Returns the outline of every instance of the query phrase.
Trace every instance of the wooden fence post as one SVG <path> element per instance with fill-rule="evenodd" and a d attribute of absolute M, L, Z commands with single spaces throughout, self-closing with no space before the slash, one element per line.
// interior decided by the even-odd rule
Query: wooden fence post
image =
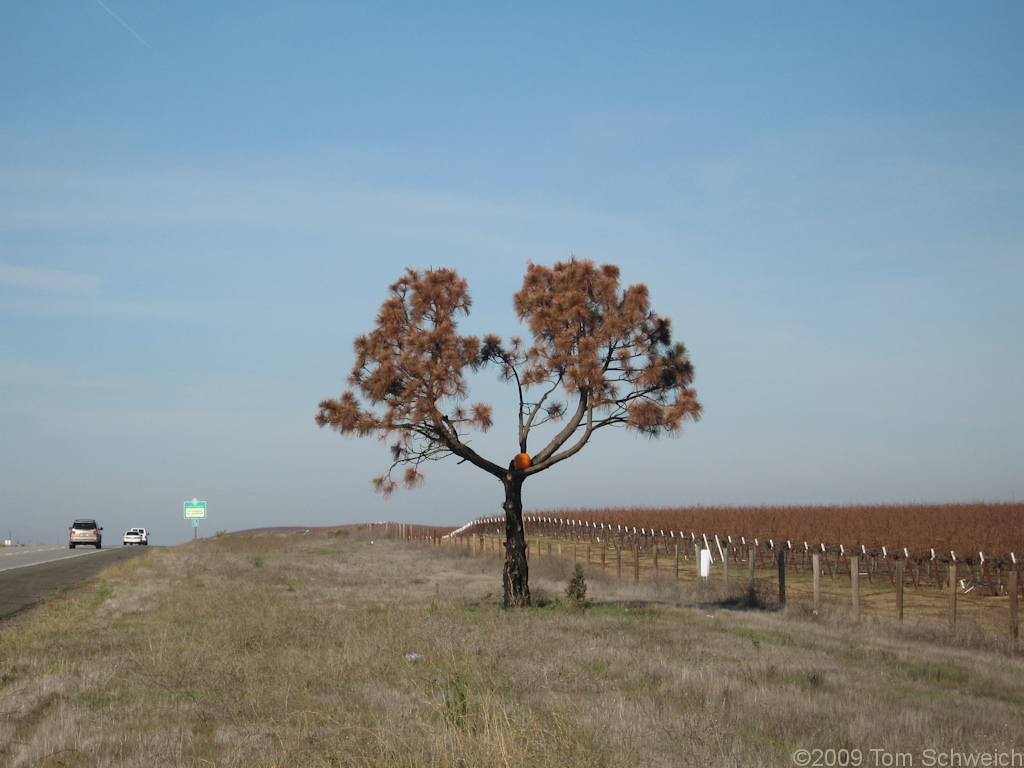
<path fill-rule="evenodd" d="M 619 544 L 616 548 L 616 573 L 617 579 L 621 579 L 622 561 L 621 563 L 622 548 L 621 539 Z"/>
<path fill-rule="evenodd" d="M 956 606 L 957 566 L 956 561 L 952 560 L 948 566 L 949 582 L 950 616 L 950 624 L 955 626 L 956 618 Z"/>
<path fill-rule="evenodd" d="M 854 620 L 859 620 L 860 615 L 859 572 L 860 568 L 859 563 L 860 559 L 858 555 L 853 555 L 850 559 L 850 570 L 852 597 L 852 610 Z"/>
<path fill-rule="evenodd" d="M 639 582 L 640 565 L 639 560 L 640 554 L 639 545 L 639 541 L 634 541 L 634 582 Z"/>
<path fill-rule="evenodd" d="M 726 549 L 723 558 L 723 583 L 725 588 L 728 589 L 729 583 L 729 551 L 730 550 Z"/>
<path fill-rule="evenodd" d="M 1009 597 L 1009 628 L 1010 636 L 1015 645 L 1018 638 L 1017 589 L 1018 574 L 1015 570 L 1011 570 L 1008 577 Z"/>
<path fill-rule="evenodd" d="M 896 596 L 897 618 L 899 622 L 903 622 L 904 608 L 904 578 L 905 560 L 901 558 L 896 561 L 896 573 L 895 577 L 896 581 Z"/>
<path fill-rule="evenodd" d="M 781 607 L 785 607 L 786 603 L 785 584 L 785 568 L 786 562 L 785 549 L 780 547 L 778 554 L 778 558 L 779 602 Z"/>
<path fill-rule="evenodd" d="M 819 613 L 821 608 L 821 578 L 820 555 L 817 553 L 812 553 L 811 558 L 812 562 L 813 576 L 814 608 L 815 614 Z"/>
<path fill-rule="evenodd" d="M 674 545 L 674 563 L 675 577 L 678 581 L 679 575 L 679 544 L 677 540 Z"/>
<path fill-rule="evenodd" d="M 755 573 L 756 557 L 757 551 L 755 547 L 749 547 L 748 552 L 749 585 L 751 590 L 753 590 L 755 585 Z"/>

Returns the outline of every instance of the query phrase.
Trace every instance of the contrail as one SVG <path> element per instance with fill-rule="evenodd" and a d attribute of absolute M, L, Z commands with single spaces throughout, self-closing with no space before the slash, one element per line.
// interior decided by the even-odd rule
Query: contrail
<path fill-rule="evenodd" d="M 148 47 L 150 47 L 148 43 L 139 36 L 135 31 L 100 0 L 96 0 L 97 4 L 101 6 L 104 10 L 114 18 L 141 42 Z"/>

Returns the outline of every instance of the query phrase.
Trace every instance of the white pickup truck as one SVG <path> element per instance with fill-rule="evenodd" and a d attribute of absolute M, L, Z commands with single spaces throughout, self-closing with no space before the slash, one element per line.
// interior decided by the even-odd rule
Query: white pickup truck
<path fill-rule="evenodd" d="M 140 538 L 139 544 L 143 545 L 148 545 L 148 533 L 146 529 L 140 527 L 136 527 L 129 530 L 138 534 Z"/>

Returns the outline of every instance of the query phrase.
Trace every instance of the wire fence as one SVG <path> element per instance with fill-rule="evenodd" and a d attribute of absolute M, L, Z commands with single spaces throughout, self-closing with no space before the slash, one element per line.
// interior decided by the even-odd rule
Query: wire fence
<path fill-rule="evenodd" d="M 1020 561 L 1013 552 L 1009 558 L 990 560 L 983 554 L 931 551 L 925 555 L 881 547 L 852 549 L 820 543 L 733 538 L 721 535 L 614 525 L 578 519 L 525 515 L 524 523 L 529 559 L 565 555 L 634 582 L 667 576 L 676 579 L 719 579 L 727 586 L 743 584 L 745 573 L 752 591 L 757 579 L 764 586 L 766 570 L 776 580 L 780 603 L 785 605 L 787 580 L 813 597 L 815 613 L 821 607 L 824 591 L 835 597 L 838 586 L 845 582 L 854 618 L 860 618 L 862 597 L 873 600 L 884 592 L 894 597 L 896 618 L 903 621 L 905 589 L 910 588 L 933 604 L 943 602 L 925 596 L 944 590 L 948 621 L 956 624 L 958 596 L 1004 598 L 1009 606 L 1009 632 L 1015 644 L 1018 636 L 1017 598 L 1024 595 Z M 374 524 L 384 536 L 466 548 L 467 552 L 501 554 L 504 548 L 505 519 L 501 517 L 480 517 L 454 530 L 387 522 Z M 833 586 L 830 590 L 821 583 L 827 579 Z"/>

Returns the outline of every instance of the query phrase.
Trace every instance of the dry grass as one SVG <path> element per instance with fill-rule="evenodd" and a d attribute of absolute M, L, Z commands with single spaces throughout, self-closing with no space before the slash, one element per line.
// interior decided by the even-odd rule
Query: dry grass
<path fill-rule="evenodd" d="M 500 608 L 500 563 L 492 556 L 421 544 L 407 545 L 353 533 L 345 536 L 226 537 L 160 550 L 105 572 L 100 580 L 0 626 L 0 763 L 11 766 L 560 766 L 790 765 L 796 748 L 883 750 L 920 755 L 927 749 L 1024 751 L 1024 664 L 1018 654 L 955 646 L 941 631 L 809 616 L 796 606 L 785 612 L 723 609 L 730 596 L 668 579 L 633 585 L 591 567 L 587 576 L 592 609 L 568 611 L 557 603 L 574 568 L 569 557 L 534 561 L 531 582 L 544 607 L 509 612 Z"/>

